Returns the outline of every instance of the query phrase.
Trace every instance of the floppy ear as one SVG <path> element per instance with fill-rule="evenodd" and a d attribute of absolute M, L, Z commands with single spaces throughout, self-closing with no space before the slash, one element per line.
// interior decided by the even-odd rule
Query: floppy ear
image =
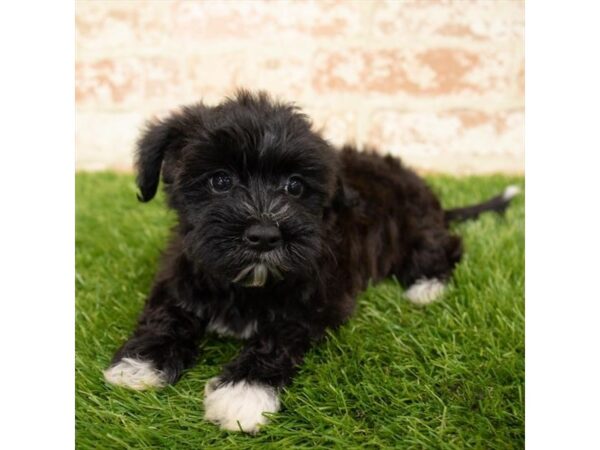
<path fill-rule="evenodd" d="M 357 192 L 346 184 L 343 180 L 342 177 L 338 177 L 337 180 L 336 190 L 332 202 L 332 206 L 335 208 L 351 208 L 359 204 L 359 196 Z"/>
<path fill-rule="evenodd" d="M 179 150 L 183 137 L 181 132 L 176 125 L 177 121 L 176 115 L 156 122 L 148 122 L 140 138 L 137 143 L 135 165 L 137 172 L 137 184 L 139 188 L 138 200 L 144 202 L 148 202 L 155 196 L 159 182 L 161 167 L 166 154 Z M 170 182 L 170 176 L 167 170 L 163 170 L 163 178 L 165 182 Z"/>

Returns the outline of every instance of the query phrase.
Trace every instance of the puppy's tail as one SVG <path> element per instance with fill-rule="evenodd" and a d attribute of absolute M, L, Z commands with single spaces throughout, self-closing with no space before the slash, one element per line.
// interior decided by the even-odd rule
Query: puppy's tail
<path fill-rule="evenodd" d="M 502 194 L 495 196 L 484 202 L 469 206 L 445 210 L 445 220 L 447 223 L 452 222 L 460 222 L 472 219 L 476 219 L 482 212 L 492 211 L 498 213 L 503 213 L 509 205 L 512 199 L 520 193 L 519 186 L 511 185 L 506 188 Z"/>

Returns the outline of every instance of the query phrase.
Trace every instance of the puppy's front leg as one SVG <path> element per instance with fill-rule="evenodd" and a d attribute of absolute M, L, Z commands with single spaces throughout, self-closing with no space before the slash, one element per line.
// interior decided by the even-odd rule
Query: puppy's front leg
<path fill-rule="evenodd" d="M 177 381 L 184 370 L 192 366 L 198 354 L 198 343 L 204 332 L 206 325 L 204 321 L 192 313 L 179 307 L 173 297 L 175 290 L 171 290 L 159 283 L 154 288 L 143 312 L 138 321 L 137 327 L 133 335 L 116 353 L 109 368 L 104 373 L 105 379 L 110 383 L 140 390 L 155 387 L 161 387 Z"/>
<path fill-rule="evenodd" d="M 220 376 L 212 379 L 206 385 L 204 402 L 206 419 L 219 425 L 224 429 L 252 433 L 256 433 L 268 420 L 262 413 L 276 413 L 280 407 L 278 394 L 280 389 L 290 382 L 316 335 L 304 326 L 295 324 L 279 323 L 275 329 L 259 330 L 259 334 L 250 340 L 236 359 L 227 365 Z"/>

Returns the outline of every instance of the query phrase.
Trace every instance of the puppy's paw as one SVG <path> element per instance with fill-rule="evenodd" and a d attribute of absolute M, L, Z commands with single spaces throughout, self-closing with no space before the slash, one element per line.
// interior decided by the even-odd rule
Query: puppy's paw
<path fill-rule="evenodd" d="M 108 368 L 104 373 L 104 377 L 107 382 L 113 384 L 130 388 L 136 390 L 143 390 L 151 388 L 161 387 L 165 386 L 167 382 L 164 376 L 161 372 L 154 368 L 151 362 L 130 358 L 123 358 L 122 360 Z"/>
<path fill-rule="evenodd" d="M 205 410 L 205 419 L 217 424 L 223 429 L 233 431 L 242 431 L 248 433 L 256 433 L 262 425 L 268 423 L 268 419 L 262 414 L 278 412 L 280 404 L 276 390 L 270 386 L 242 381 L 235 383 L 220 384 L 219 378 L 213 378 L 206 383 L 204 404 Z"/>
<path fill-rule="evenodd" d="M 445 291 L 445 286 L 440 280 L 433 278 L 435 279 L 421 279 L 417 281 L 405 291 L 405 295 L 409 301 L 410 301 L 414 304 L 421 305 L 427 305 L 439 299 Z"/>

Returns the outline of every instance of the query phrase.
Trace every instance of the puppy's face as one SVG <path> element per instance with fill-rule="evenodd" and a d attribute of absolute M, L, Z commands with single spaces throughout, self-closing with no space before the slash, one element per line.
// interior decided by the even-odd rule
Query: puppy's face
<path fill-rule="evenodd" d="M 212 108 L 199 105 L 185 109 L 166 120 L 150 126 L 140 141 L 138 152 L 138 178 L 143 200 L 149 200 L 156 190 L 158 171 L 155 161 L 163 161 L 162 171 L 170 203 L 178 212 L 182 227 L 186 254 L 204 270 L 213 276 L 245 286 L 259 287 L 288 278 L 314 277 L 318 259 L 326 244 L 322 239 L 322 223 L 325 212 L 332 205 L 339 185 L 336 155 L 324 140 L 310 129 L 310 124 L 304 116 L 291 106 L 274 103 L 265 96 L 255 96 L 242 92 L 234 99 Z"/>

